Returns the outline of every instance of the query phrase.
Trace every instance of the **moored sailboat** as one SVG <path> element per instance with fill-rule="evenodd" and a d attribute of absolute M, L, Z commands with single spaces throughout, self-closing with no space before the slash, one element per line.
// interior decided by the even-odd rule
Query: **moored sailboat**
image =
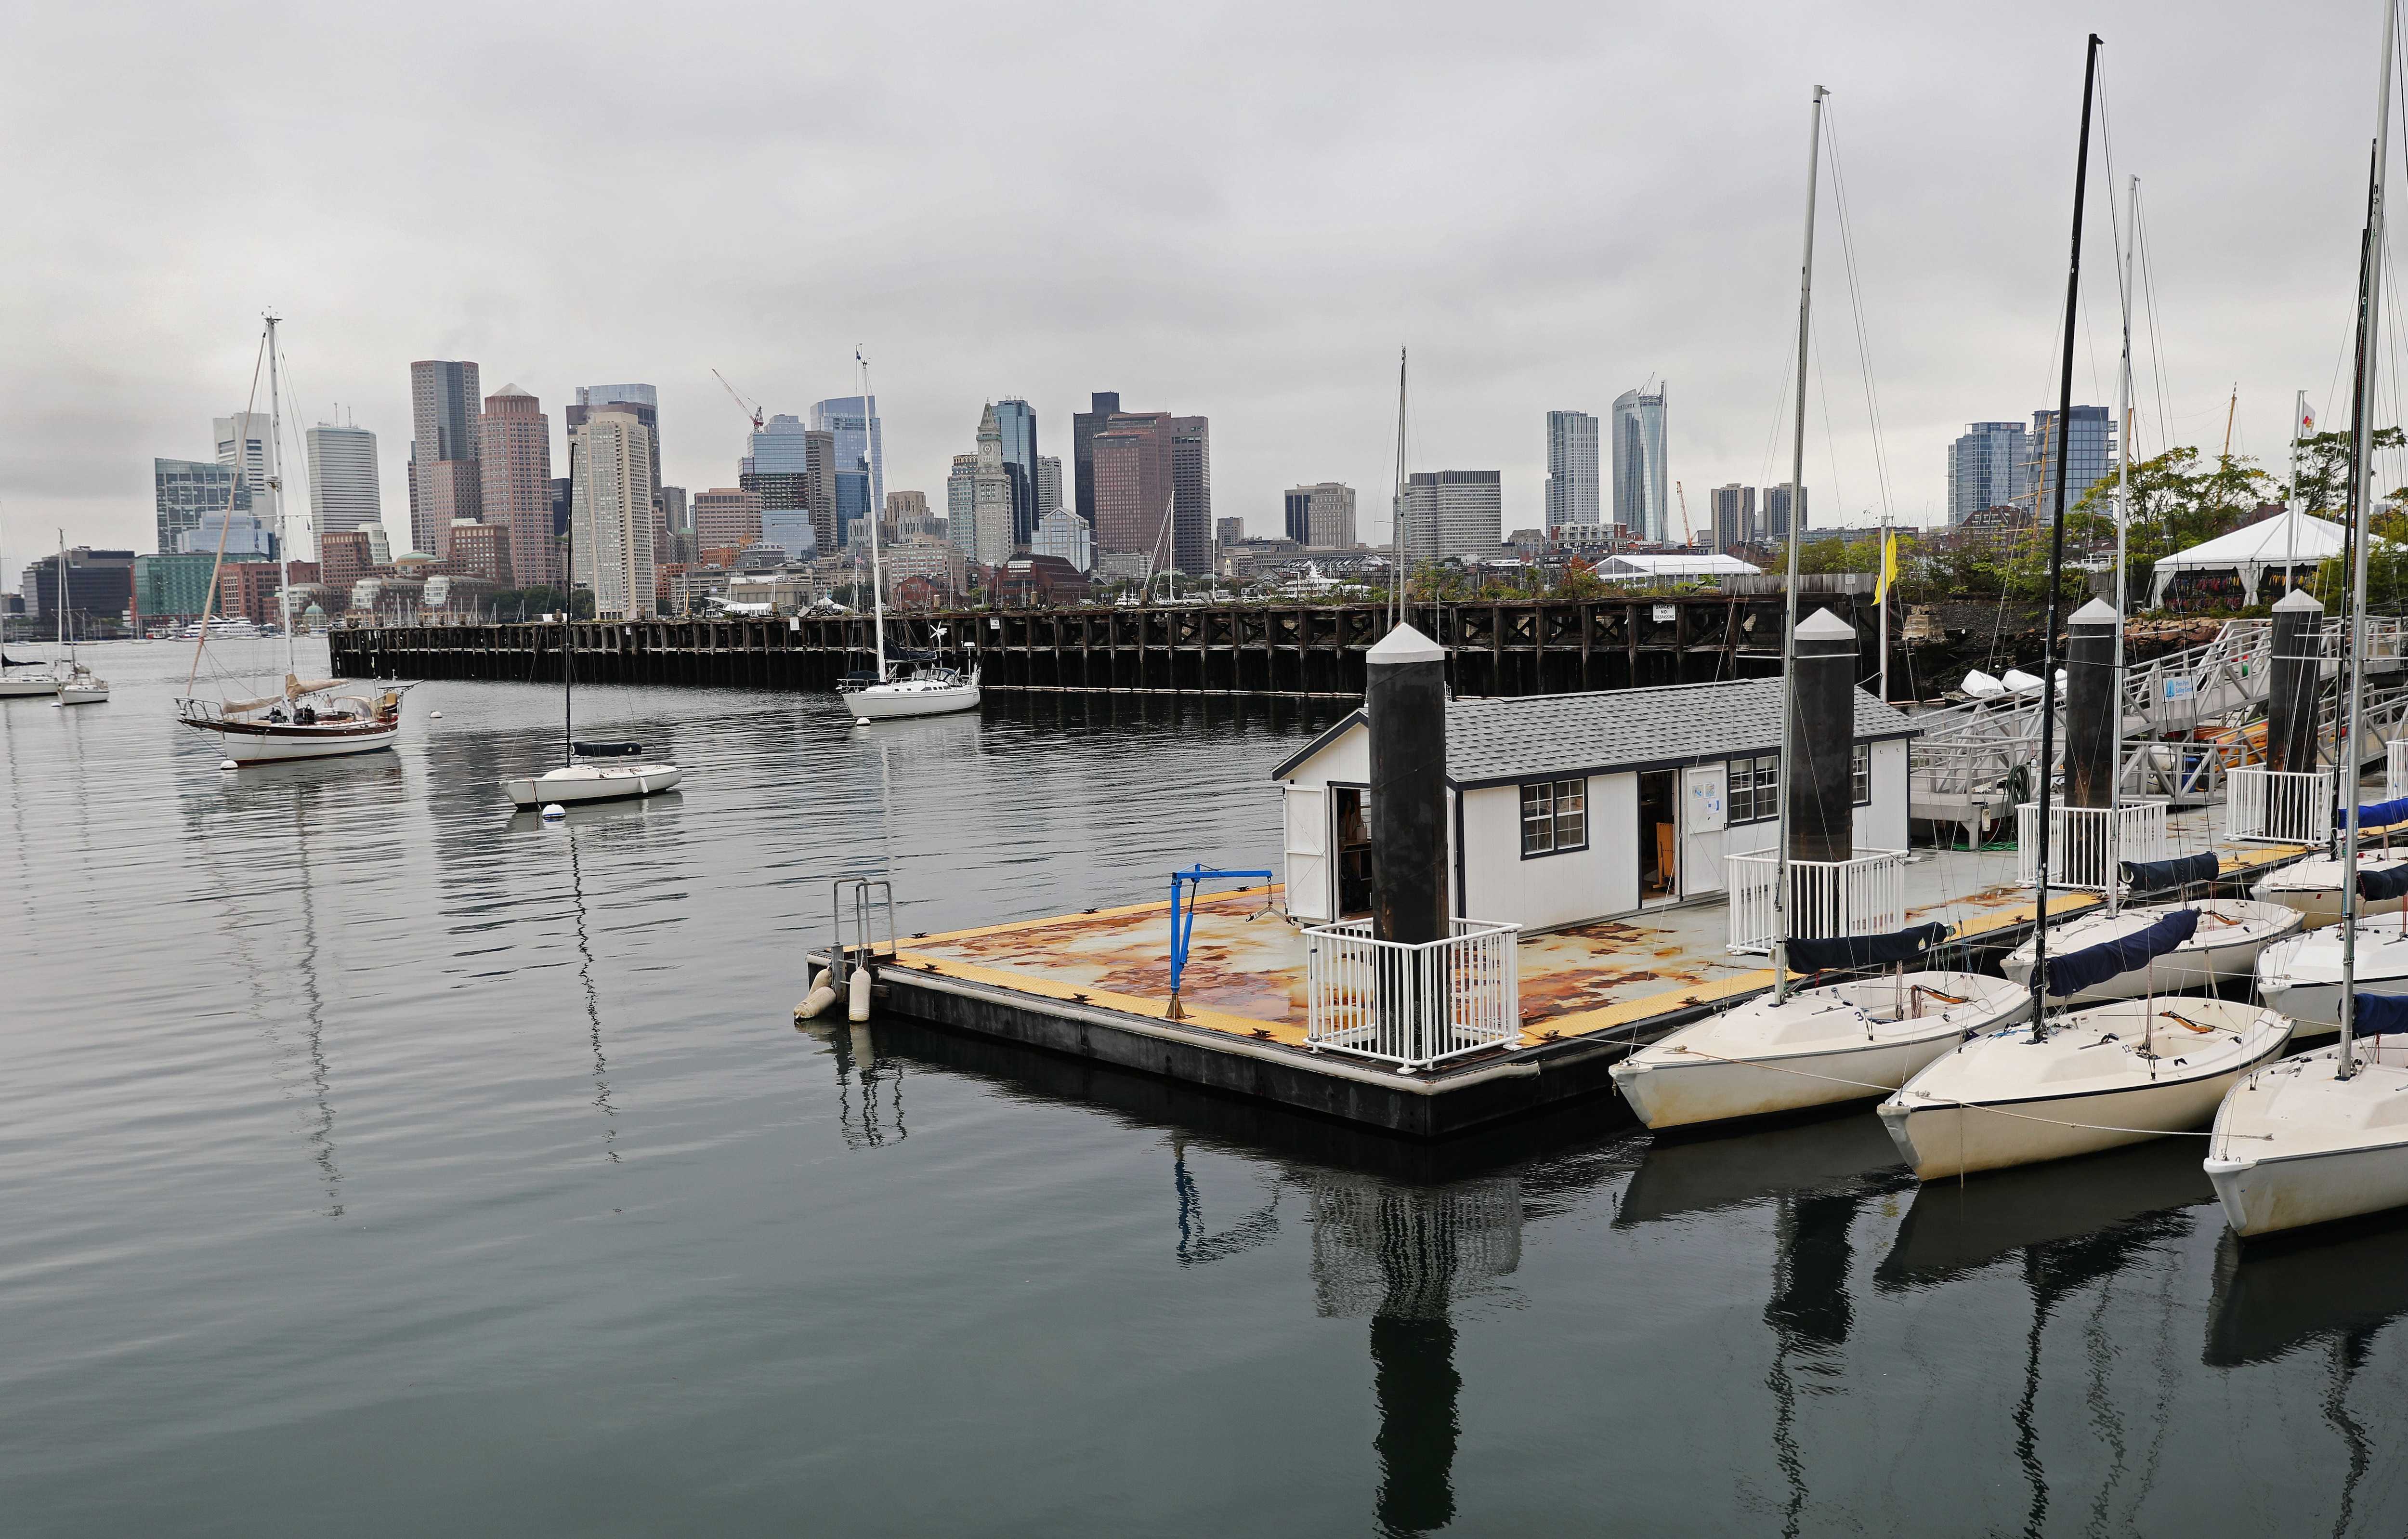
<path fill-rule="evenodd" d="M 59 707 L 101 703 L 109 698 L 109 685 L 76 658 L 70 618 L 68 567 L 64 533 L 61 529 L 57 576 L 56 609 L 58 617 L 60 656 L 53 669 L 52 679 Z"/>

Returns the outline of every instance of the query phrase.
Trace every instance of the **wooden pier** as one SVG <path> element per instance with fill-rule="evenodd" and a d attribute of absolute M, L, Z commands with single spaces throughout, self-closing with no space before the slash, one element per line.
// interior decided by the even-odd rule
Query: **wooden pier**
<path fill-rule="evenodd" d="M 1367 603 L 921 611 L 888 615 L 888 650 L 932 654 L 953 667 L 980 666 L 985 690 L 1006 694 L 1080 693 L 1351 699 L 1362 696 L 1366 653 L 1387 633 L 1386 607 Z M 847 673 L 872 666 L 871 620 L 860 614 L 777 618 L 663 619 L 574 624 L 428 625 L 341 628 L 329 633 L 334 672 L 349 678 L 551 682 L 559 678 L 564 632 L 572 634 L 579 679 L 600 683 L 794 689 L 829 689 Z M 1466 696 L 1541 695 L 1766 676 L 1778 673 L 1783 599 L 1776 595 L 1455 602 L 1412 606 L 1411 621 L 1447 647 L 1450 686 Z M 1814 595 L 1857 626 L 1867 678 L 1876 671 L 1874 613 L 1861 597 Z"/>

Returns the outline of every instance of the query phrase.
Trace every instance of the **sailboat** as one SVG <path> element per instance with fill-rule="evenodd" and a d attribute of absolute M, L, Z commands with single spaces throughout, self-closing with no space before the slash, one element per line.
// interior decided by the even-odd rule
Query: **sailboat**
<path fill-rule="evenodd" d="M 106 702 L 109 696 L 109 685 L 76 658 L 70 620 L 69 587 L 67 557 L 63 529 L 59 531 L 57 609 L 60 655 L 53 668 L 52 682 L 56 694 L 55 708 Z"/>
<path fill-rule="evenodd" d="M 624 762 L 641 758 L 643 745 L 630 742 L 578 742 L 574 736 L 573 699 L 575 644 L 575 519 L 571 518 L 568 530 L 569 609 L 562 614 L 563 763 L 542 774 L 504 779 L 500 784 L 516 808 L 541 807 L 549 819 L 565 804 L 595 802 L 649 796 L 676 787 L 683 778 L 679 765 L 666 762 Z"/>
<path fill-rule="evenodd" d="M 280 630 L 283 639 L 284 678 L 278 692 L 251 698 L 208 699 L 190 694 L 176 700 L 179 720 L 189 727 L 220 734 L 226 768 L 303 759 L 348 755 L 391 748 L 400 736 L 402 687 L 389 687 L 370 693 L 341 692 L 343 680 L 302 681 L 295 654 L 287 537 L 280 470 L 280 395 L 279 382 L 278 316 L 267 314 L 263 345 L 270 385 L 271 407 L 266 488 L 275 500 Z M 226 535 L 235 503 L 231 488 L 207 602 L 186 686 L 190 692 L 207 653 L 210 615 L 220 593 Z"/>
<path fill-rule="evenodd" d="M 63 658 L 54 661 L 21 660 L 9 657 L 0 649 L 0 698 L 55 698 L 61 679 L 67 673 Z M 63 583 L 60 593 L 66 592 Z"/>
<path fill-rule="evenodd" d="M 980 669 L 974 667 L 968 674 L 932 661 L 917 664 L 909 674 L 897 674 L 888 657 L 884 630 L 882 564 L 878 532 L 883 510 L 872 507 L 866 521 L 870 538 L 875 672 L 850 676 L 839 686 L 839 694 L 859 726 L 881 720 L 944 714 L 978 709 L 981 702 Z M 879 436 L 869 430 L 871 401 L 867 361 L 858 347 L 856 352 L 865 427 L 866 461 L 870 487 L 879 486 Z"/>
<path fill-rule="evenodd" d="M 1810 955 L 1810 943 L 1787 937 L 1791 888 L 1789 798 L 1794 783 L 1797 641 L 1825 641 L 1853 650 L 1855 627 L 1826 610 L 1799 625 L 1799 519 L 1789 521 L 1780 784 L 1784 799 L 1774 891 L 1782 926 L 1774 943 L 1772 992 L 1685 1027 L 1633 1053 L 1609 1070 L 1616 1087 L 1641 1121 L 1653 1129 L 1698 1126 L 1877 1099 L 1895 1089 L 1969 1035 L 2011 1024 L 2028 1008 L 2023 991 L 1998 979 L 1955 971 L 1904 971 L 1904 964 L 1945 936 L 1942 926 L 1852 942 L 1815 942 L 1834 966 L 1896 962 L 1899 971 L 1887 976 L 1792 990 L 1791 962 Z M 1813 95 L 1808 207 L 1800 304 L 1792 485 L 1802 484 L 1805 374 L 1810 350 L 1812 258 L 1824 89 L 1817 85 Z"/>
<path fill-rule="evenodd" d="M 2128 180 L 2127 225 L 2135 235 L 2125 246 L 2120 284 L 2122 336 L 2119 379 L 2119 449 L 2116 493 L 2115 603 L 2113 608 L 2095 598 L 2073 616 L 2071 625 L 2097 632 L 2113 627 L 2113 667 L 2103 693 L 2114 720 L 2105 762 L 2104 905 L 2052 928 L 2050 944 L 2070 952 L 2117 944 L 2141 956 L 2137 964 L 2074 990 L 2066 1002 L 2083 1004 L 2166 993 L 2213 990 L 2224 983 L 2250 979 L 2266 949 L 2300 932 L 2305 919 L 2287 906 L 2250 899 L 2203 899 L 2196 901 L 2124 906 L 2128 875 L 2135 891 L 2214 881 L 2218 868 L 2214 856 L 2137 863 L 2119 861 L 2124 618 L 2128 607 L 2127 590 L 2132 373 L 2131 335 L 2132 265 L 2138 243 L 2138 176 Z M 2012 981 L 2028 987 L 2042 945 L 2037 934 L 2001 958 L 2000 971 Z M 2160 952 L 2145 939 L 2185 913 L 2194 915 L 2189 935 Z M 2069 770 L 2068 792 L 2076 787 Z"/>
<path fill-rule="evenodd" d="M 2357 885 L 2344 890 L 2335 1000 L 2338 1042 L 2249 1074 L 2222 1100 L 2203 1164 L 2232 1230 L 2245 1239 L 2408 1206 L 2408 999 L 2357 993 L 2357 953 L 2362 931 Z M 2380 272 L 2384 262 L 2384 210 L 2397 0 L 2386 0 L 2378 115 L 2359 298 L 2358 372 L 2354 390 L 2349 499 L 2355 544 L 2350 578 L 2347 743 L 2363 741 L 2371 428 L 2375 403 Z M 2360 835 L 2360 813 L 2352 794 L 2344 815 L 2343 869 L 2355 867 Z M 2356 779 L 2355 752 L 2344 752 L 2342 761 Z M 2361 1024 L 2377 1029 L 2360 1038 Z"/>
<path fill-rule="evenodd" d="M 2212 999 L 2150 997 L 2050 1014 L 2048 1002 L 2126 969 L 2128 958 L 2119 944 L 2084 948 L 2051 963 L 2048 956 L 2049 836 L 2057 703 L 2054 690 L 2042 693 L 2034 950 L 2030 973 L 2031 1027 L 1978 1035 L 1935 1060 L 1877 1108 L 1901 1156 L 1922 1181 L 2062 1158 L 2197 1128 L 2209 1119 L 2233 1082 L 2279 1056 L 2289 1039 L 2289 1022 L 2260 1006 Z M 2100 38 L 2092 34 L 2087 44 L 2061 364 L 2059 422 L 2069 421 L 2079 302 L 2080 254 Z M 2056 461 L 2043 677 L 2054 677 L 2062 576 L 2067 457 Z M 2197 925 L 2175 920 L 2153 927 L 2142 950 L 2160 955 Z"/>

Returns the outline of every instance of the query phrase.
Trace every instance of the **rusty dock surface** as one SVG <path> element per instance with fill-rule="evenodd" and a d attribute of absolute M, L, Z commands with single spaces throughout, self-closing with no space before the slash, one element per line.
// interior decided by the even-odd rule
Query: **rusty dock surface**
<path fill-rule="evenodd" d="M 1198 904 L 1177 1020 L 1170 1018 L 1168 902 L 1155 902 L 909 938 L 881 976 L 887 1008 L 944 1027 L 988 1035 L 1413 1137 L 1438 1137 L 1498 1122 L 1609 1089 L 1608 1069 L 1636 1045 L 1773 986 L 1770 967 L 1727 950 L 1727 910 L 1718 902 L 1654 910 L 1626 918 L 1523 938 L 1518 948 L 1522 1023 L 1519 1042 L 1407 1076 L 1376 1060 L 1308 1047 L 1304 936 L 1282 911 L 1280 887 L 1256 886 L 1211 896 Z M 1944 920 L 1974 953 L 2004 951 L 2027 934 L 2034 917 L 2031 893 L 2015 885 L 2013 853 L 1930 853 L 1910 870 L 1909 921 Z M 2290 846 L 2220 852 L 2225 883 L 2241 884 L 2305 853 Z M 2051 916 L 2075 913 L 2100 901 L 2089 893 L 2053 896 Z"/>

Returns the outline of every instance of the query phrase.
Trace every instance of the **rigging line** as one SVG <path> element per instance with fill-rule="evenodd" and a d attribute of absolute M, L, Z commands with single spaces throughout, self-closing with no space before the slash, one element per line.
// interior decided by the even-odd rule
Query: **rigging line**
<path fill-rule="evenodd" d="M 1841 233 L 1844 271 L 1849 291 L 1871 436 L 1877 488 L 1885 519 L 1894 523 L 1894 501 L 1884 440 L 1873 369 L 1870 358 L 1869 336 L 1853 239 L 1852 219 L 1848 208 L 1837 135 L 1836 117 L 1826 105 L 1825 128 L 1829 144 L 1834 201 Z"/>
<path fill-rule="evenodd" d="M 1844 517 L 1845 503 L 1841 492 L 1837 443 L 1831 422 L 1828 387 L 1817 335 L 1813 339 L 1815 378 L 1826 421 L 1826 444 L 1831 476 L 1834 516 Z M 1802 488 L 1792 486 L 1786 517 L 1795 524 L 1800 543 L 1804 541 L 1804 531 L 1808 526 L 1802 515 L 1805 497 Z"/>
<path fill-rule="evenodd" d="M 2155 295 L 2154 265 L 2154 243 L 2147 236 L 2146 192 L 2144 187 L 2136 218 L 2136 250 L 2141 269 L 2151 358 L 2151 375 L 2158 403 L 2158 423 L 2161 453 L 2172 447 L 2172 420 L 2168 398 L 2167 372 L 2158 310 Z"/>
<path fill-rule="evenodd" d="M 226 506 L 222 518 L 221 530 L 192 663 L 189 669 L 186 688 L 189 694 L 205 655 L 208 620 L 220 598 L 220 581 L 224 563 L 224 552 L 237 490 L 246 483 L 249 470 L 247 446 L 251 417 L 255 408 L 257 385 L 266 349 L 266 338 L 264 330 L 254 362 L 254 372 L 245 410 L 237 427 L 235 448 L 235 474 L 230 482 Z"/>

